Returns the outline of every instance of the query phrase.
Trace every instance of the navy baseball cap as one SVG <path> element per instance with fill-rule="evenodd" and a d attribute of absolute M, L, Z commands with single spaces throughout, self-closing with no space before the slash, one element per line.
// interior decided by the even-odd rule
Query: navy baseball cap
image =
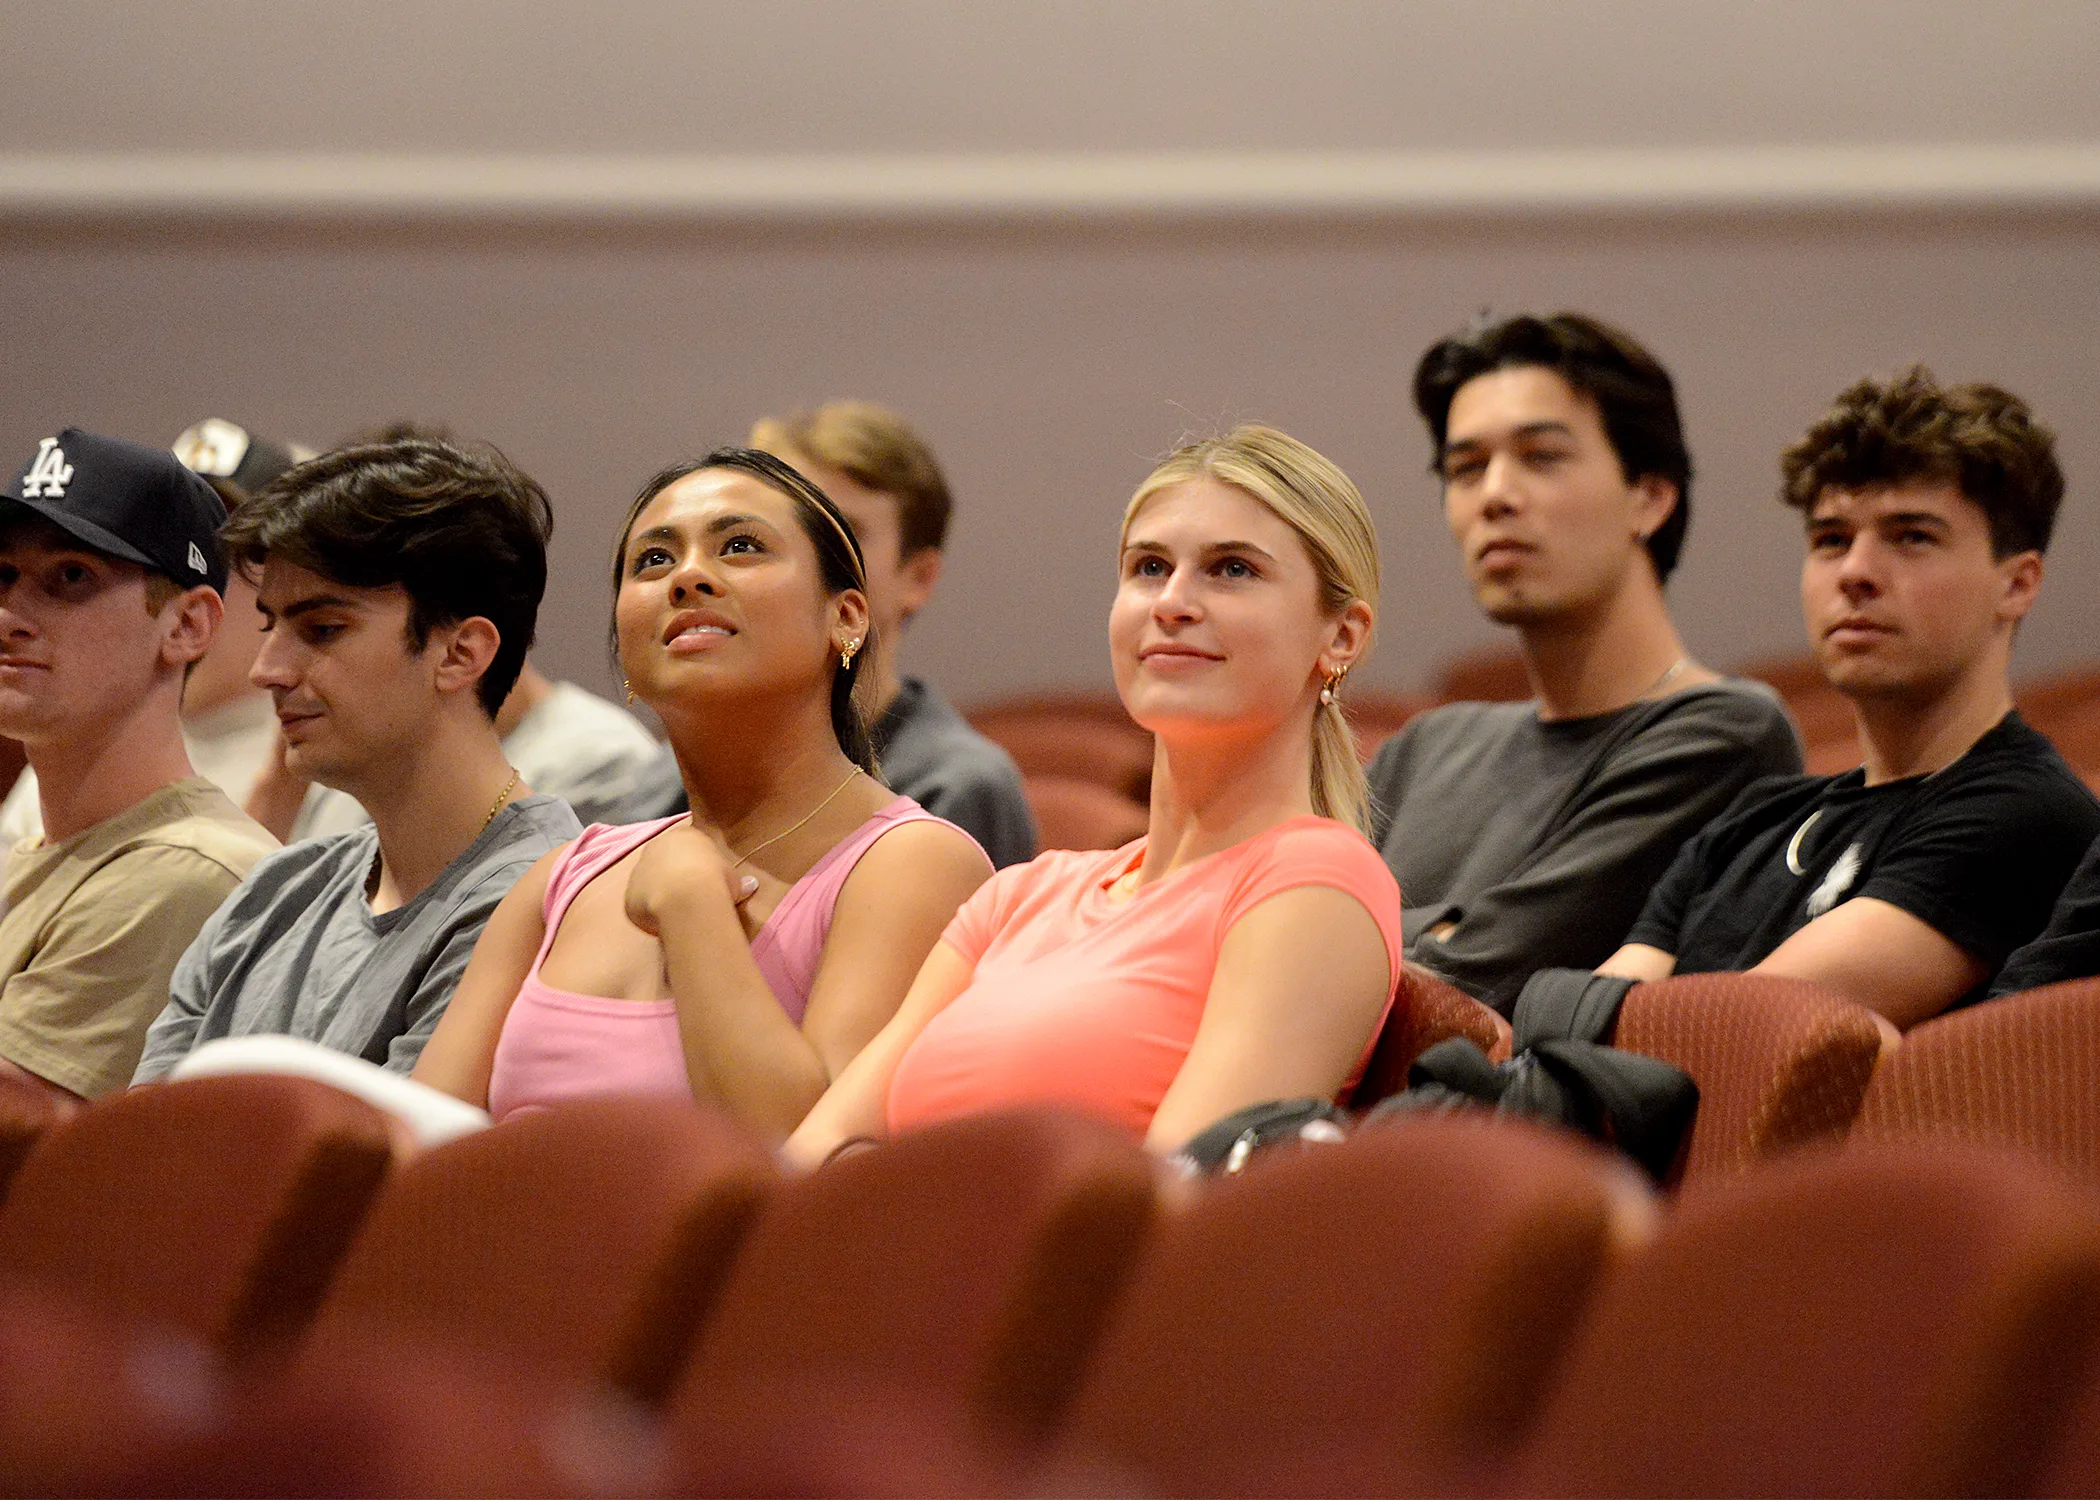
<path fill-rule="evenodd" d="M 144 565 L 186 588 L 207 584 L 223 594 L 229 572 L 216 534 L 227 518 L 223 501 L 208 483 L 185 466 L 169 451 L 69 428 L 45 440 L 0 493 L 0 499 L 39 516 L 98 552 Z"/>

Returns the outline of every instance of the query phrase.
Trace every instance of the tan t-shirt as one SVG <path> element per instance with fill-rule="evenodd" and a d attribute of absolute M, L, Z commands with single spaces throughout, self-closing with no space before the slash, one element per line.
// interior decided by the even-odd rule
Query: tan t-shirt
<path fill-rule="evenodd" d="M 124 811 L 56 845 L 25 840 L 8 853 L 0 889 L 0 1056 L 74 1093 L 91 1098 L 127 1084 L 138 1061 L 147 1027 L 167 1002 L 171 971 L 204 922 L 277 841 L 210 782 L 194 776 L 162 789 Z"/>

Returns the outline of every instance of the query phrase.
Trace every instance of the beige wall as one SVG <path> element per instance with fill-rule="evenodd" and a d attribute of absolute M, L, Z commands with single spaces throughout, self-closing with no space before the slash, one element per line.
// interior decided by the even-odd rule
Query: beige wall
<path fill-rule="evenodd" d="M 2100 524 L 2088 478 L 2100 470 L 2100 189 L 2094 62 L 2100 7 L 2005 4 L 1992 38 L 1952 29 L 1969 5 L 1117 4 L 410 6 L 0 4 L 9 85 L 0 110 L 0 456 L 67 422 L 163 441 L 208 412 L 311 443 L 404 415 L 496 440 L 550 486 L 560 519 L 540 658 L 558 673 L 603 685 L 604 547 L 634 485 L 665 460 L 739 435 L 754 414 L 846 393 L 882 398 L 917 417 L 948 463 L 961 506 L 946 582 L 906 656 L 965 700 L 1033 687 L 1102 684 L 1115 517 L 1149 461 L 1185 432 L 1256 417 L 1301 435 L 1348 467 L 1378 508 L 1388 571 L 1372 684 L 1413 686 L 1445 655 L 1491 637 L 1459 587 L 1405 388 L 1419 349 L 1479 309 L 1583 307 L 1635 329 L 1677 372 L 1698 468 L 1692 536 L 1672 598 L 1695 649 L 1717 663 L 1798 650 L 1796 527 L 1772 499 L 1775 454 L 1850 377 L 1922 357 L 1947 377 L 2002 380 L 2060 428 L 2072 487 L 2044 601 L 2020 648 L 2027 672 L 2100 654 Z M 483 153 L 496 188 L 474 205 L 357 199 L 337 153 L 353 149 L 410 174 L 428 152 Z M 290 198 L 174 214 L 140 182 L 201 183 L 247 163 L 296 185 Z M 930 208 L 924 180 L 842 208 L 838 188 L 874 150 L 888 163 L 960 159 L 958 192 Z M 715 198 L 724 166 L 787 150 L 820 169 L 796 203 Z M 1208 199 L 1149 216 L 1095 183 L 1177 181 L 1152 152 L 1204 150 Z M 591 161 L 684 152 L 686 189 L 593 199 Z M 995 147 L 1049 195 L 1018 211 L 969 176 Z M 1289 182 L 1291 164 L 1232 151 L 1303 152 L 1309 186 L 1294 202 L 1249 205 L 1231 182 Z M 1464 150 L 1500 197 L 1472 204 L 1422 187 Z M 1643 161 L 1722 175 L 1640 206 Z M 1874 181 L 1924 164 L 1923 184 L 1892 210 Z M 1576 143 L 1563 192 L 1527 153 Z M 250 103 L 201 75 L 215 65 L 251 80 Z M 53 198 L 52 176 L 101 185 L 76 202 Z M 1818 141 L 1883 153 L 1801 155 Z"/>

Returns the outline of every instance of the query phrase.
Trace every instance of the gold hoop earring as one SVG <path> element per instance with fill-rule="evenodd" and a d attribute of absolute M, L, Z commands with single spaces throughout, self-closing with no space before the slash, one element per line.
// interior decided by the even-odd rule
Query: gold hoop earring
<path fill-rule="evenodd" d="M 626 702 L 630 707 L 637 701 L 630 681 L 623 676 L 622 684 L 625 695 Z"/>
<path fill-rule="evenodd" d="M 1334 672 L 1328 678 L 1319 695 L 1319 701 L 1324 708 L 1337 705 L 1340 687 L 1346 675 L 1346 668 Z"/>

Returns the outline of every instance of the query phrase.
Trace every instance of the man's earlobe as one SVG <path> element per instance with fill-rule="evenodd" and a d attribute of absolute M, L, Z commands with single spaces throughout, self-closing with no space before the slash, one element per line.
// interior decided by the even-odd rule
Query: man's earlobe
<path fill-rule="evenodd" d="M 2030 611 L 2037 598 L 2044 570 L 2042 554 L 2030 550 L 2005 559 L 2005 583 L 2001 612 L 2008 618 L 2017 621 Z"/>
<path fill-rule="evenodd" d="M 201 659 L 208 651 L 224 618 L 224 605 L 219 593 L 207 587 L 199 587 L 187 591 L 170 602 L 163 615 L 170 627 L 164 639 L 164 651 L 172 664 L 186 666 Z"/>
<path fill-rule="evenodd" d="M 500 630 L 486 617 L 473 616 L 450 627 L 436 666 L 436 683 L 440 690 L 449 692 L 472 688 L 489 669 L 501 644 Z"/>

